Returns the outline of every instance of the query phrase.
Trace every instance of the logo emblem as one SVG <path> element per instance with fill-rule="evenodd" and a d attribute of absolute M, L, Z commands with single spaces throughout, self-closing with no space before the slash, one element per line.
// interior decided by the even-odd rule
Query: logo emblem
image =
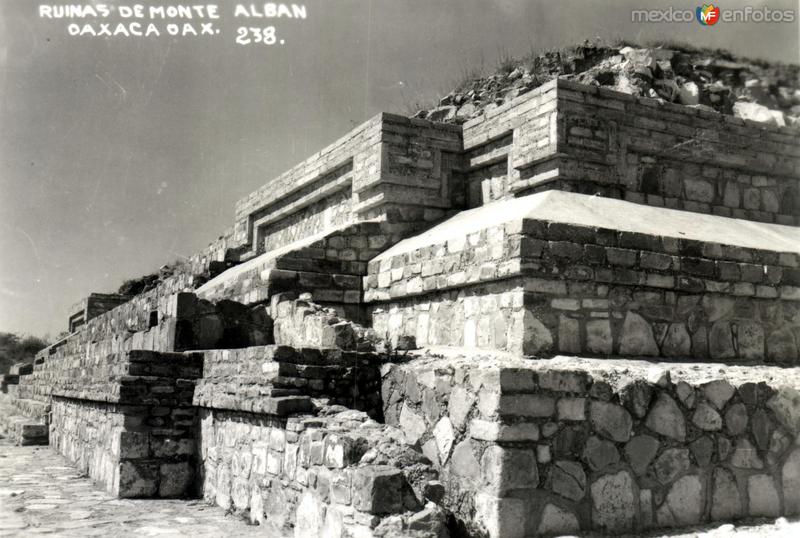
<path fill-rule="evenodd" d="M 716 24 L 719 20 L 720 12 L 720 8 L 715 6 L 712 4 L 705 4 L 701 7 L 696 7 L 696 18 L 699 23 L 704 26 L 710 26 Z"/>

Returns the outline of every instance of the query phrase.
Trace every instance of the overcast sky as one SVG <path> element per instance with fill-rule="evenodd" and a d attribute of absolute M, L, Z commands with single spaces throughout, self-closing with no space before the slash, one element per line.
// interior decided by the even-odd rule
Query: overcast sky
<path fill-rule="evenodd" d="M 587 38 L 676 39 L 697 45 L 727 48 L 739 54 L 788 62 L 798 62 L 798 24 L 757 24 L 704 27 L 698 24 L 631 24 L 630 9 L 675 6 L 694 10 L 696 3 L 637 1 L 598 2 L 559 0 L 319 0 L 305 2 L 308 18 L 303 21 L 282 20 L 276 25 L 284 46 L 241 46 L 234 43 L 233 2 L 219 2 L 225 19 L 220 36 L 190 39 L 69 37 L 65 21 L 42 20 L 37 17 L 37 1 L 1 0 L 0 5 L 0 330 L 54 335 L 66 328 L 68 307 L 91 292 L 114 292 L 123 279 L 151 272 L 163 264 L 198 251 L 232 224 L 234 202 L 381 110 L 408 113 L 448 92 L 463 72 L 481 66 L 488 70 L 505 54 L 522 55 L 529 50 L 571 44 Z M 769 2 L 770 8 L 797 8 L 797 1 Z M 726 0 L 723 9 L 745 4 Z"/>

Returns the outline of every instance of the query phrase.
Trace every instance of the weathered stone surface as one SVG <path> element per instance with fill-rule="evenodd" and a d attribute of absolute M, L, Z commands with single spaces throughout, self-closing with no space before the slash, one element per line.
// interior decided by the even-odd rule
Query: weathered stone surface
<path fill-rule="evenodd" d="M 483 416 L 490 417 L 496 413 L 503 416 L 549 417 L 555 412 L 555 399 L 549 395 L 535 394 L 512 394 L 506 395 L 504 394 L 499 396 L 496 407 L 486 406 L 479 402 L 479 407 Z"/>
<path fill-rule="evenodd" d="M 580 324 L 578 320 L 564 315 L 560 315 L 559 320 L 558 336 L 559 342 L 559 351 L 567 353 L 580 353 L 581 349 L 580 330 Z"/>
<path fill-rule="evenodd" d="M 424 456 L 430 461 L 434 463 L 440 462 L 440 456 L 439 452 L 435 438 L 431 438 L 421 445 L 421 450 Z"/>
<path fill-rule="evenodd" d="M 496 497 L 488 493 L 481 492 L 475 496 L 475 517 L 476 523 L 484 528 L 489 538 L 523 538 L 525 534 L 525 526 L 527 509 L 525 502 L 520 499 Z"/>
<path fill-rule="evenodd" d="M 441 462 L 445 463 L 449 457 L 455 437 L 455 434 L 451 423 L 449 417 L 444 417 L 438 421 L 434 428 L 433 433 Z"/>
<path fill-rule="evenodd" d="M 758 409 L 753 413 L 751 427 L 756 445 L 756 447 L 762 450 L 768 450 L 770 440 L 775 427 L 774 423 L 767 412 L 762 409 Z"/>
<path fill-rule="evenodd" d="M 693 415 L 692 422 L 699 428 L 706 431 L 719 431 L 722 427 L 722 418 L 716 410 L 710 405 L 704 402 L 698 403 L 698 405 Z"/>
<path fill-rule="evenodd" d="M 662 355 L 669 357 L 686 357 L 690 355 L 691 351 L 691 338 L 684 323 L 671 323 L 668 329 L 662 347 Z"/>
<path fill-rule="evenodd" d="M 737 101 L 733 106 L 733 114 L 737 117 L 758 122 L 776 125 L 785 125 L 782 111 L 772 110 L 760 104 L 751 102 L 741 101 Z"/>
<path fill-rule="evenodd" d="M 784 328 L 769 333 L 766 343 L 767 357 L 770 361 L 779 362 L 796 362 L 798 355 L 798 346 L 796 341 L 794 335 L 789 328 Z"/>
<path fill-rule="evenodd" d="M 779 495 L 772 477 L 768 475 L 758 474 L 749 476 L 747 480 L 747 491 L 749 503 L 749 515 L 754 516 L 773 517 L 777 517 L 780 513 L 781 508 Z"/>
<path fill-rule="evenodd" d="M 427 427 L 422 416 L 414 412 L 411 407 L 404 403 L 400 415 L 400 426 L 406 438 L 406 442 L 411 445 L 417 444 L 426 431 Z"/>
<path fill-rule="evenodd" d="M 780 460 L 791 443 L 789 437 L 780 430 L 777 430 L 773 432 L 769 447 L 767 454 L 767 463 L 771 466 L 775 466 Z"/>
<path fill-rule="evenodd" d="M 725 405 L 733 395 L 735 391 L 734 387 L 726 380 L 716 380 L 703 385 L 703 392 L 705 396 L 718 410 L 722 410 Z"/>
<path fill-rule="evenodd" d="M 786 459 L 781 471 L 783 489 L 785 512 L 788 515 L 795 515 L 800 514 L 800 449 L 794 449 Z"/>
<path fill-rule="evenodd" d="M 667 526 L 680 526 L 691 525 L 699 523 L 704 509 L 702 481 L 695 475 L 688 475 L 681 478 L 673 484 L 663 503 L 657 511 L 657 520 L 660 525 Z"/>
<path fill-rule="evenodd" d="M 708 181 L 688 179 L 685 182 L 685 189 L 686 197 L 692 200 L 709 203 L 713 200 L 714 194 L 714 185 Z"/>
<path fill-rule="evenodd" d="M 448 404 L 448 410 L 452 424 L 456 429 L 461 430 L 465 428 L 468 415 L 475 401 L 475 397 L 470 392 L 459 386 L 455 386 L 452 390 Z"/>
<path fill-rule="evenodd" d="M 449 464 L 452 471 L 457 475 L 469 480 L 478 480 L 480 477 L 480 465 L 474 453 L 473 442 L 469 439 L 465 439 L 455 446 Z"/>
<path fill-rule="evenodd" d="M 616 442 L 627 442 L 630 438 L 632 430 L 633 421 L 628 411 L 618 405 L 594 400 L 590 402 L 590 421 L 595 430 L 602 435 Z"/>
<path fill-rule="evenodd" d="M 634 416 L 641 418 L 645 416 L 649 408 L 654 391 L 653 386 L 645 380 L 636 380 L 625 385 L 620 391 L 620 401 Z"/>
<path fill-rule="evenodd" d="M 589 378 L 587 374 L 579 371 L 557 370 L 547 370 L 540 372 L 538 379 L 538 383 L 541 388 L 548 390 L 559 392 L 563 392 L 576 393 L 580 394 L 585 393 L 589 384 Z"/>
<path fill-rule="evenodd" d="M 552 491 L 570 500 L 577 501 L 584 497 L 586 485 L 586 477 L 581 465 L 579 463 L 570 461 L 557 461 L 551 469 L 550 476 L 551 487 Z"/>
<path fill-rule="evenodd" d="M 178 497 L 185 496 L 190 490 L 194 481 L 195 477 L 193 466 L 188 462 L 181 462 L 177 463 L 165 463 L 161 464 L 159 471 L 160 478 L 159 483 L 159 497 L 165 498 L 170 497 Z"/>
<path fill-rule="evenodd" d="M 724 321 L 717 321 L 712 326 L 708 336 L 709 342 L 709 350 L 710 356 L 714 359 L 729 359 L 735 357 L 736 353 L 733 342 L 733 336 L 730 322 Z"/>
<path fill-rule="evenodd" d="M 422 405 L 421 409 L 428 424 L 435 424 L 439 418 L 441 410 L 436 398 L 435 391 L 431 389 L 423 390 Z"/>
<path fill-rule="evenodd" d="M 654 437 L 647 435 L 637 435 L 630 440 L 625 446 L 625 454 L 633 470 L 636 475 L 643 475 L 647 470 L 650 464 L 657 452 L 660 445 L 659 441 Z"/>
<path fill-rule="evenodd" d="M 520 350 L 523 354 L 535 355 L 550 350 L 554 342 L 553 337 L 551 333 L 546 326 L 531 313 L 526 310 L 522 315 L 522 330 L 518 333 L 522 335 L 522 340 L 519 344 Z"/>
<path fill-rule="evenodd" d="M 749 440 L 745 438 L 738 438 L 736 442 L 735 447 L 731 456 L 730 461 L 731 466 L 744 469 L 759 469 L 763 468 L 763 463 L 759 457 L 756 448 L 752 446 Z"/>
<path fill-rule="evenodd" d="M 738 517 L 742 515 L 742 503 L 738 487 L 732 473 L 726 469 L 718 468 L 714 470 L 713 485 L 713 489 L 710 513 L 712 520 L 729 520 Z"/>
<path fill-rule="evenodd" d="M 774 413 L 783 426 L 787 428 L 792 434 L 796 435 L 800 434 L 800 390 L 785 386 L 780 388 L 776 394 L 768 401 L 767 405 Z"/>
<path fill-rule="evenodd" d="M 158 467 L 144 462 L 132 462 L 124 461 L 120 463 L 119 478 L 117 494 L 121 497 L 129 498 L 146 497 L 151 497 L 155 495 L 158 490 L 157 486 L 158 474 Z"/>
<path fill-rule="evenodd" d="M 686 427 L 684 418 L 678 406 L 672 398 L 665 393 L 661 392 L 648 415 L 645 423 L 648 428 L 655 432 L 679 441 L 684 441 L 686 433 Z"/>
<path fill-rule="evenodd" d="M 583 452 L 583 457 L 589 466 L 594 471 L 602 470 L 609 466 L 617 463 L 620 459 L 619 453 L 614 443 L 593 436 L 588 439 Z"/>
<path fill-rule="evenodd" d="M 613 342 L 610 323 L 606 318 L 602 320 L 591 320 L 586 323 L 586 333 L 587 349 L 592 353 L 596 353 L 600 355 L 610 355 L 613 350 L 612 346 Z"/>
<path fill-rule="evenodd" d="M 393 467 L 382 465 L 360 467 L 355 470 L 353 476 L 353 496 L 352 505 L 359 510 L 375 514 L 394 513 L 399 512 L 403 504 L 403 486 L 406 481 L 401 470 Z"/>
<path fill-rule="evenodd" d="M 581 421 L 585 420 L 585 416 L 586 398 L 560 398 L 557 403 L 557 415 L 560 420 Z"/>
<path fill-rule="evenodd" d="M 696 390 L 687 383 L 683 381 L 679 381 L 676 385 L 676 393 L 680 402 L 688 409 L 694 408 L 696 400 Z"/>
<path fill-rule="evenodd" d="M 709 465 L 714 454 L 714 442 L 710 436 L 705 435 L 690 443 L 690 449 L 697 463 L 701 468 L 705 468 Z"/>
<path fill-rule="evenodd" d="M 537 533 L 543 535 L 562 535 L 575 533 L 580 530 L 579 523 L 575 515 L 571 512 L 558 506 L 551 504 L 547 504 L 543 510 L 537 530 Z"/>
<path fill-rule="evenodd" d="M 691 463 L 688 449 L 676 448 L 671 448 L 665 450 L 656 460 L 654 464 L 655 473 L 657 477 L 662 484 L 668 484 L 687 471 L 690 467 Z"/>
<path fill-rule="evenodd" d="M 728 434 L 735 436 L 741 434 L 746 430 L 748 423 L 748 419 L 747 410 L 744 404 L 740 403 L 735 403 L 725 412 L 725 428 Z"/>
<path fill-rule="evenodd" d="M 737 323 L 737 331 L 736 329 L 739 356 L 744 359 L 749 360 L 763 360 L 765 352 L 765 338 L 763 328 L 759 323 L 742 321 Z"/>
<path fill-rule="evenodd" d="M 592 523 L 601 529 L 615 533 L 620 533 L 633 530 L 636 519 L 638 497 L 634 495 L 634 482 L 629 473 L 623 470 L 615 474 L 611 474 L 600 477 L 591 484 L 592 512 Z"/>
<path fill-rule="evenodd" d="M 483 481 L 494 495 L 505 496 L 509 490 L 520 488 L 533 488 L 537 486 L 539 481 L 537 465 L 533 450 L 525 449 L 504 448 L 496 445 L 491 445 L 484 452 L 480 464 Z"/>
<path fill-rule="evenodd" d="M 540 435 L 538 424 L 525 422 L 519 422 L 512 424 L 505 424 L 495 421 L 490 421 L 473 419 L 470 423 L 469 430 L 469 434 L 473 439 L 496 442 L 537 441 Z"/>
<path fill-rule="evenodd" d="M 730 453 L 732 448 L 732 444 L 730 440 L 726 437 L 722 435 L 717 435 L 716 442 L 717 440 L 717 450 L 720 461 L 726 461 Z"/>
<path fill-rule="evenodd" d="M 660 353 L 653 335 L 652 329 L 648 323 L 640 315 L 629 311 L 626 316 L 622 329 L 619 351 L 621 355 L 631 355 L 656 356 Z"/>

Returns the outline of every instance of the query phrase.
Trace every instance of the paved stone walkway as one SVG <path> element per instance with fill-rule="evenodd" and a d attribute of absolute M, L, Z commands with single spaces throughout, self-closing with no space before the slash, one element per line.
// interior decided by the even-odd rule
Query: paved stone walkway
<path fill-rule="evenodd" d="M 198 500 L 138 500 L 116 499 L 98 487 L 88 478 L 80 474 L 63 458 L 47 447 L 20 447 L 10 444 L 8 440 L 0 438 L 0 537 L 45 535 L 64 537 L 85 537 L 98 536 L 118 538 L 132 536 L 140 537 L 157 536 L 226 537 L 277 536 L 261 527 L 248 525 L 238 516 L 225 514 L 223 510 Z"/>
<path fill-rule="evenodd" d="M 218 537 L 259 537 L 279 538 L 282 534 L 268 528 L 248 525 L 242 518 L 224 513 L 220 508 L 211 506 L 199 500 L 131 500 L 114 498 L 82 475 L 62 457 L 46 447 L 17 447 L 0 437 L 0 537 L 24 537 L 40 535 L 75 537 L 109 536 L 113 537 L 188 536 L 193 538 Z M 795 538 L 800 536 L 800 521 L 780 519 L 776 521 L 710 526 L 663 535 L 657 532 L 646 535 L 674 538 Z"/>

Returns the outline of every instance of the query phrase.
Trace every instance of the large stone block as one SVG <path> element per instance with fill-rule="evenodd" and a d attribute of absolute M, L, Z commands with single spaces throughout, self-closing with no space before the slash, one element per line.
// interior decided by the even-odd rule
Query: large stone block
<path fill-rule="evenodd" d="M 657 512 L 657 522 L 663 526 L 683 526 L 696 524 L 700 522 L 704 507 L 703 495 L 704 495 L 703 485 L 699 477 L 695 475 L 687 475 L 676 481 L 669 490 L 665 500 Z"/>
<path fill-rule="evenodd" d="M 489 538 L 525 538 L 527 508 L 521 499 L 497 497 L 489 493 L 479 493 L 475 498 L 475 522 L 484 529 Z"/>
<path fill-rule="evenodd" d="M 538 470 L 535 456 L 532 449 L 520 449 L 504 448 L 497 445 L 490 445 L 484 452 L 480 462 L 480 467 L 484 482 L 488 487 L 488 491 L 499 497 L 505 496 L 509 491 L 517 489 L 532 489 L 537 487 L 539 482 Z"/>
<path fill-rule="evenodd" d="M 119 464 L 119 476 L 115 494 L 123 498 L 146 498 L 155 496 L 158 492 L 159 470 L 159 464 L 146 461 L 124 461 Z"/>
<path fill-rule="evenodd" d="M 592 520 L 595 526 L 608 532 L 617 533 L 629 532 L 635 529 L 638 510 L 638 497 L 635 490 L 635 482 L 627 471 L 619 471 L 618 473 L 605 475 L 598 478 L 591 484 L 592 512 Z"/>
<path fill-rule="evenodd" d="M 353 506 L 362 511 L 375 514 L 383 514 L 396 513 L 402 510 L 403 502 L 403 495 L 406 485 L 406 480 L 401 470 L 392 467 L 382 466 L 369 466 L 356 469 L 353 475 Z"/>
<path fill-rule="evenodd" d="M 672 398 L 662 391 L 658 396 L 646 419 L 646 426 L 655 432 L 678 441 L 684 441 L 686 434 L 686 428 L 684 416 L 678 406 Z"/>

